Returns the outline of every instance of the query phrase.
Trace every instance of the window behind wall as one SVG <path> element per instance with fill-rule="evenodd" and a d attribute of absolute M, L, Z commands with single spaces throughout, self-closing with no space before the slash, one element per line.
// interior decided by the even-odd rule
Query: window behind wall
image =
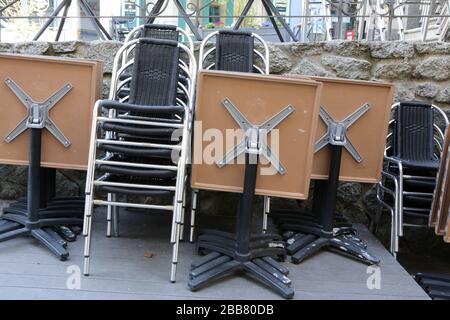
<path fill-rule="evenodd" d="M 218 4 L 211 4 L 209 8 L 209 22 L 212 23 L 217 23 L 221 21 L 220 17 L 221 11 L 221 6 Z"/>

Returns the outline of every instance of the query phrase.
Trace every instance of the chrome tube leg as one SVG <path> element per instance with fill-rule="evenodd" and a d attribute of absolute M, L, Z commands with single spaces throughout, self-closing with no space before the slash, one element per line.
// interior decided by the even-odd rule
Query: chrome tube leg
<path fill-rule="evenodd" d="M 107 207 L 107 228 L 106 235 L 107 237 L 111 237 L 112 227 L 112 207 L 113 206 L 109 205 Z M 108 193 L 107 197 L 107 201 L 112 201 L 112 194 L 110 193 Z"/>
<path fill-rule="evenodd" d="M 268 196 L 264 196 L 264 211 L 263 215 L 262 232 L 264 235 L 267 231 L 268 223 L 268 215 L 270 212 L 270 197 Z"/>
<path fill-rule="evenodd" d="M 175 230 L 176 228 L 175 234 L 176 232 L 176 236 L 175 238 L 176 240 L 173 246 L 172 262 L 171 266 L 170 281 L 173 283 L 177 282 L 176 281 L 176 276 L 178 260 L 179 241 L 180 235 L 179 237 L 180 228 L 181 228 L 180 224 L 177 224 Z"/>
<path fill-rule="evenodd" d="M 93 203 L 94 199 L 94 187 L 95 165 L 96 149 L 96 145 L 95 141 L 97 136 L 97 127 L 98 119 L 97 121 L 99 106 L 98 100 L 94 106 L 90 140 L 89 147 L 89 155 L 88 168 L 86 178 L 86 193 L 85 204 L 84 217 L 83 234 L 85 242 L 84 249 L 84 268 L 83 272 L 85 276 L 88 276 L 90 271 L 90 258 L 91 238 L 92 222 L 92 218 L 94 207 Z"/>
<path fill-rule="evenodd" d="M 90 219 L 90 215 L 91 215 L 88 211 L 87 207 L 90 202 L 92 201 L 92 197 L 90 195 L 86 194 L 85 201 L 84 219 L 83 224 L 83 228 L 82 232 L 83 236 L 86 236 L 88 232 L 87 228 L 88 224 L 88 220 Z"/>
<path fill-rule="evenodd" d="M 398 233 L 400 237 L 403 236 L 403 168 L 400 162 L 399 164 L 399 189 L 397 197 L 398 201 Z"/>
<path fill-rule="evenodd" d="M 185 186 L 186 180 L 185 176 L 186 162 L 186 153 L 183 151 L 179 160 L 178 169 L 178 175 L 176 185 L 176 189 L 174 197 L 174 216 L 173 223 L 172 227 L 175 229 L 174 236 L 172 262 L 170 279 L 173 284 L 176 280 L 176 275 L 178 259 L 178 253 L 180 237 L 182 218 L 183 220 L 183 206 L 186 187 Z M 187 139 L 183 139 L 183 149 L 187 151 Z M 185 123 L 185 127 L 183 136 L 184 138 L 188 137 L 186 130 L 187 126 Z"/>
<path fill-rule="evenodd" d="M 183 241 L 184 239 L 184 226 L 185 218 L 186 200 L 186 196 L 187 188 L 184 188 L 183 195 L 183 199 L 181 211 L 181 216 L 180 233 L 180 241 Z"/>
<path fill-rule="evenodd" d="M 398 205 L 396 209 L 394 212 L 395 217 L 394 222 L 395 227 L 394 232 L 394 251 L 396 254 L 399 250 L 399 215 L 400 209 L 399 211 Z"/>
<path fill-rule="evenodd" d="M 108 220 L 108 216 L 111 216 L 112 215 L 112 211 L 113 209 L 112 205 L 107 205 L 107 222 Z M 112 194 L 110 193 L 107 194 L 107 199 L 108 201 L 112 201 Z M 108 235 L 108 221 L 107 223 L 107 237 Z"/>
<path fill-rule="evenodd" d="M 198 192 L 200 191 L 196 189 L 194 190 L 192 190 L 192 198 L 190 223 L 190 242 L 192 243 L 194 242 L 195 222 L 197 206 Z"/>
<path fill-rule="evenodd" d="M 395 230 L 396 226 L 395 219 L 395 214 L 393 210 L 391 210 L 391 224 L 390 241 L 390 251 L 393 256 L 395 253 L 395 238 L 396 234 Z"/>
<path fill-rule="evenodd" d="M 176 202 L 176 196 L 174 196 L 173 205 L 173 210 L 171 230 L 171 236 L 170 241 L 172 244 L 175 243 L 176 229 L 176 224 L 177 226 L 176 219 L 176 207 L 177 209 Z"/>
<path fill-rule="evenodd" d="M 112 206 L 113 227 L 114 235 L 115 237 L 119 237 L 119 229 L 120 219 L 119 212 L 119 208 L 115 206 Z M 116 202 L 117 200 L 117 196 L 116 194 L 112 194 L 111 198 L 113 202 Z"/>
<path fill-rule="evenodd" d="M 182 197 L 180 200 L 179 197 L 181 186 L 180 180 L 181 179 L 177 178 L 176 189 L 173 202 L 173 214 L 172 221 L 171 242 L 174 244 L 179 241 L 180 235 L 181 214 L 182 208 Z M 180 175 L 180 169 L 177 174 Z"/>
<path fill-rule="evenodd" d="M 90 272 L 90 257 L 91 241 L 92 219 L 93 208 L 92 195 L 88 195 L 86 198 L 85 211 L 85 218 L 84 233 L 83 231 L 85 243 L 84 248 L 84 272 L 83 272 L 85 276 L 88 276 Z"/>
<path fill-rule="evenodd" d="M 181 226 L 182 221 L 183 199 L 185 189 L 184 186 L 184 175 L 183 170 L 179 170 L 179 172 L 183 173 L 180 182 L 177 187 L 177 191 L 175 197 L 176 198 L 175 203 L 174 211 L 175 219 L 175 241 L 173 245 L 173 250 L 171 270 L 170 281 L 175 284 L 176 281 L 176 274 L 177 270 L 178 258 L 179 243 L 182 236 L 181 237 L 182 224 Z M 180 197 L 181 194 L 181 199 Z"/>
<path fill-rule="evenodd" d="M 394 206 L 392 224 L 393 224 L 392 229 L 392 236 L 391 234 L 393 245 L 393 249 L 392 254 L 396 260 L 399 246 L 399 238 L 398 234 L 399 232 L 398 225 L 399 219 L 398 214 L 399 210 L 397 200 L 395 197 L 394 202 Z"/>

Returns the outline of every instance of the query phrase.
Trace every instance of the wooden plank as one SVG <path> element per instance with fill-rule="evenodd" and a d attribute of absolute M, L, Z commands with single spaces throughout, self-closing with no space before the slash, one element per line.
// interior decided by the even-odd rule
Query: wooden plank
<path fill-rule="evenodd" d="M 437 174 L 436 181 L 436 186 L 434 192 L 433 198 L 432 205 L 429 218 L 429 226 L 435 228 L 439 217 L 439 210 L 441 203 L 441 194 L 443 190 L 442 186 L 444 177 L 445 169 L 446 164 L 448 159 L 448 152 L 450 144 L 450 129 L 447 127 L 445 134 L 445 138 L 442 151 L 441 153 L 439 169 Z"/>
<path fill-rule="evenodd" d="M 121 238 L 108 238 L 104 237 L 105 227 L 105 212 L 96 212 L 93 228 L 93 246 L 91 272 L 90 277 L 81 277 L 81 290 L 71 290 L 67 288 L 67 267 L 75 265 L 81 268 L 83 260 L 83 239 L 69 244 L 70 256 L 68 261 L 60 262 L 30 238 L 19 238 L 0 244 L 0 299 L 162 299 L 236 299 L 236 292 L 240 292 L 239 299 L 281 299 L 278 295 L 251 279 L 241 276 L 227 278 L 196 292 L 190 292 L 187 288 L 188 275 L 191 262 L 196 258 L 193 244 L 181 243 L 177 281 L 174 285 L 169 282 L 169 271 L 171 248 L 165 229 L 171 218 L 164 215 L 150 215 L 121 212 Z M 283 263 L 290 269 L 290 274 L 296 294 L 295 299 L 428 299 L 422 290 L 399 264 L 363 226 L 356 225 L 361 235 L 381 257 L 381 290 L 367 290 L 367 266 L 331 252 L 323 252 L 312 257 L 299 265 L 294 265 L 288 262 Z M 156 255 L 152 258 L 145 258 L 143 253 L 148 250 Z"/>
<path fill-rule="evenodd" d="M 447 156 L 446 160 L 444 164 L 444 170 L 437 174 L 442 175 L 441 191 L 438 199 L 439 203 L 437 209 L 437 219 L 435 227 L 435 232 L 437 235 L 441 235 L 445 236 L 445 232 L 447 225 L 448 218 L 448 214 L 450 209 L 450 146 L 446 149 Z"/>

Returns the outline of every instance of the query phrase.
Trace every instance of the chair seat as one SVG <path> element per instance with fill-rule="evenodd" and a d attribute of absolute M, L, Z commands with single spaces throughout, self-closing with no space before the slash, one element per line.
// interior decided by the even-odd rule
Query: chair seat
<path fill-rule="evenodd" d="M 404 204 L 406 207 L 425 208 L 429 209 L 431 208 L 432 198 L 430 197 L 426 197 L 414 196 L 406 195 L 404 198 Z"/>
<path fill-rule="evenodd" d="M 119 92 L 117 93 L 117 97 L 122 99 L 123 98 L 127 97 L 128 95 L 129 97 L 130 92 L 129 88 L 125 87 L 126 88 L 121 88 Z"/>
<path fill-rule="evenodd" d="M 106 131 L 111 131 L 119 133 L 124 133 L 138 136 L 147 137 L 171 137 L 176 129 L 172 128 L 156 127 L 143 126 L 133 125 L 126 124 L 126 125 L 121 124 L 107 123 L 102 123 L 102 129 Z"/>
<path fill-rule="evenodd" d="M 132 188 L 128 188 L 112 186 L 99 186 L 98 188 L 102 191 L 109 193 L 110 193 L 133 196 L 145 196 L 154 197 L 169 198 L 173 197 L 174 193 L 173 191 L 159 190 L 146 189 Z"/>
<path fill-rule="evenodd" d="M 405 195 L 403 199 L 403 201 L 404 209 L 409 208 L 412 210 L 427 210 L 431 209 L 432 197 L 415 196 L 411 195 Z M 393 197 L 387 196 L 382 199 L 389 205 L 392 206 L 394 205 L 393 201 Z"/>
<path fill-rule="evenodd" d="M 126 112 L 130 112 L 144 114 L 151 116 L 154 115 L 165 114 L 169 115 L 174 114 L 181 114 L 185 111 L 183 106 L 178 106 L 174 105 L 170 106 L 156 106 L 140 105 L 129 103 L 121 102 L 113 100 L 100 100 L 99 103 L 100 107 L 107 109 L 114 109 L 118 111 Z"/>
<path fill-rule="evenodd" d="M 403 182 L 403 191 L 406 192 L 417 192 L 430 194 L 433 195 L 436 184 L 434 181 L 428 181 L 409 179 L 404 179 Z M 384 183 L 385 187 L 394 192 L 395 191 L 395 187 L 391 180 L 389 180 Z"/>
<path fill-rule="evenodd" d="M 436 186 L 436 184 L 435 180 L 433 181 L 429 181 L 410 179 L 404 179 L 404 190 L 408 190 L 414 188 L 414 189 L 418 189 L 423 192 L 433 192 Z"/>
<path fill-rule="evenodd" d="M 172 155 L 172 149 L 152 148 L 148 148 L 129 146 L 124 146 L 105 144 L 100 144 L 97 149 L 107 152 L 118 153 L 130 156 L 135 156 L 149 158 L 161 158 L 170 159 Z"/>
<path fill-rule="evenodd" d="M 429 217 L 429 212 L 427 212 L 427 213 L 410 210 L 407 209 L 409 208 L 404 208 L 403 215 L 406 217 L 419 219 L 423 219 L 427 221 L 428 221 Z"/>
<path fill-rule="evenodd" d="M 115 193 L 125 195 L 148 196 L 171 198 L 174 194 L 174 191 L 161 189 L 151 189 L 135 187 L 117 186 L 101 185 L 97 187 L 103 191 L 111 193 Z M 175 179 L 162 179 L 147 177 L 140 177 L 125 175 L 112 174 L 107 176 L 106 178 L 101 181 L 107 182 L 122 183 L 140 185 L 151 185 L 163 187 L 166 186 L 171 186 L 175 185 Z"/>
<path fill-rule="evenodd" d="M 435 178 L 437 173 L 438 168 L 436 168 L 436 165 L 439 166 L 439 161 L 437 160 L 415 162 L 411 161 L 407 162 L 401 159 L 403 167 L 403 174 L 408 176 L 421 177 Z M 385 168 L 385 171 L 394 175 L 398 176 L 399 173 L 398 166 L 394 164 L 391 164 Z M 434 165 L 433 162 L 437 162 Z M 407 178 L 410 179 L 415 179 L 413 178 Z M 420 178 L 416 180 L 421 180 Z"/>
<path fill-rule="evenodd" d="M 125 167 L 112 165 L 103 165 L 103 164 L 96 167 L 103 173 L 121 174 L 131 176 L 156 178 L 167 179 L 172 179 L 176 177 L 177 173 L 176 171 L 170 170 L 146 169 L 141 169 Z"/>
<path fill-rule="evenodd" d="M 411 169 L 424 170 L 436 170 L 436 172 L 439 168 L 439 160 L 424 160 L 420 161 L 414 160 L 409 160 L 401 159 L 402 163 L 404 167 L 407 167 Z"/>

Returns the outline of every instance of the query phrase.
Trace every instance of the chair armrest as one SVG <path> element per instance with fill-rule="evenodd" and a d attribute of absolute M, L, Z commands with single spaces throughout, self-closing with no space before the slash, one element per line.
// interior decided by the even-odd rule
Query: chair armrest
<path fill-rule="evenodd" d="M 388 193 L 395 198 L 396 198 L 396 193 L 398 192 L 398 188 L 399 184 L 398 180 L 396 176 L 386 172 L 382 171 L 381 174 L 382 177 L 381 178 L 377 185 L 377 197 L 380 190 L 380 189 L 383 191 Z M 391 179 L 393 181 L 394 185 L 395 191 L 394 191 L 387 187 L 382 183 L 383 179 L 382 181 L 383 178 Z"/>
<path fill-rule="evenodd" d="M 391 163 L 398 164 L 396 165 L 402 166 L 402 161 L 399 159 L 391 157 L 385 155 L 384 157 L 384 161 Z"/>
<path fill-rule="evenodd" d="M 99 107 L 107 109 L 113 109 L 126 112 L 132 111 L 137 112 L 151 113 L 158 114 L 178 114 L 184 112 L 185 107 L 181 106 L 149 106 L 139 105 L 121 102 L 113 100 L 99 100 Z"/>

